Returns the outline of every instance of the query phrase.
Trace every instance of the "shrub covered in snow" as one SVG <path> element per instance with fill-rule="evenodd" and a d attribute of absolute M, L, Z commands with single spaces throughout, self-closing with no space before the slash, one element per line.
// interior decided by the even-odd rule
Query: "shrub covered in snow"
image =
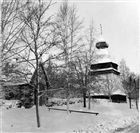
<path fill-rule="evenodd" d="M 67 104 L 67 99 L 51 98 L 53 99 L 50 99 L 48 103 L 45 105 L 48 107 L 57 105 L 56 106 L 68 105 Z M 82 102 L 81 98 L 71 98 L 73 99 L 69 99 L 69 104 L 81 103 Z"/>

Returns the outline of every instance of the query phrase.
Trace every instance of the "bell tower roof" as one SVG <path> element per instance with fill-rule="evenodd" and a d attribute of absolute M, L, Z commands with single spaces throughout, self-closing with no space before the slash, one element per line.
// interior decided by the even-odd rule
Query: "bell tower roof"
<path fill-rule="evenodd" d="M 102 35 L 102 28 L 100 24 L 101 29 L 101 33 L 98 36 L 96 44 L 95 53 L 95 57 L 96 61 L 95 62 L 91 64 L 91 74 L 100 74 L 113 73 L 117 75 L 119 75 L 118 69 L 118 65 L 112 60 L 113 59 L 111 54 L 110 56 L 109 47 L 108 49 L 109 45 L 106 42 Z"/>

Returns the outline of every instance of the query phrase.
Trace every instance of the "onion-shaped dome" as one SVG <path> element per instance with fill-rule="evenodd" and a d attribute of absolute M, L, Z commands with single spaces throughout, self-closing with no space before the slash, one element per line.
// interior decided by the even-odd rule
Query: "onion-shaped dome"
<path fill-rule="evenodd" d="M 107 48 L 108 48 L 108 44 L 105 42 L 100 42 L 96 43 L 96 48 L 100 49 Z"/>
<path fill-rule="evenodd" d="M 109 47 L 105 40 L 104 39 L 102 35 L 100 35 L 97 40 L 96 47 L 96 48 L 101 49 L 108 48 Z"/>

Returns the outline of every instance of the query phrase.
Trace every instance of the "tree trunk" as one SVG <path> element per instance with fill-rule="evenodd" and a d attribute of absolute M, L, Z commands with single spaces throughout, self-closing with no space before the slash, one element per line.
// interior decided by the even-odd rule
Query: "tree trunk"
<path fill-rule="evenodd" d="M 138 111 L 138 104 L 137 95 L 137 91 L 136 93 L 136 108 Z"/>
<path fill-rule="evenodd" d="M 86 105 L 86 88 L 83 88 L 83 106 L 85 109 Z"/>
<path fill-rule="evenodd" d="M 88 70 L 86 65 L 85 72 L 85 77 L 84 86 L 83 90 L 84 88 L 83 92 L 84 104 L 84 109 L 86 106 L 86 98 L 87 86 L 87 78 L 88 78 L 86 74 L 87 74 L 87 70 Z"/>
<path fill-rule="evenodd" d="M 69 114 L 69 90 L 68 89 L 70 88 L 67 88 L 67 114 Z"/>
<path fill-rule="evenodd" d="M 138 111 L 138 102 L 136 97 L 136 108 Z"/>
<path fill-rule="evenodd" d="M 135 91 L 136 95 L 135 93 L 136 97 L 136 108 L 138 111 L 138 107 L 137 94 L 137 89 L 136 84 L 136 80 L 134 80 L 135 86 Z"/>
<path fill-rule="evenodd" d="M 128 89 L 132 90 L 132 77 L 130 75 L 129 79 L 130 83 L 130 88 Z M 129 102 L 130 108 L 131 110 L 131 91 L 128 93 L 129 97 Z"/>
<path fill-rule="evenodd" d="M 90 111 L 90 93 L 89 91 L 88 102 L 88 108 Z"/>
<path fill-rule="evenodd" d="M 38 127 L 42 126 L 40 125 L 40 121 L 39 110 L 39 104 L 38 93 L 38 89 L 36 92 L 36 101 L 35 99 L 36 103 L 36 111 L 37 123 L 37 127 Z"/>
<path fill-rule="evenodd" d="M 34 90 L 34 104 L 36 107 L 36 87 Z"/>
<path fill-rule="evenodd" d="M 39 102 L 39 106 L 42 106 L 43 104 L 43 96 L 41 96 L 38 98 Z"/>
<path fill-rule="evenodd" d="M 130 110 L 131 108 L 131 96 L 129 94 L 129 100 Z"/>
<path fill-rule="evenodd" d="M 36 113 L 37 123 L 37 127 L 40 127 L 41 126 L 40 123 L 39 108 L 39 100 L 38 96 L 39 86 L 39 62 L 37 54 L 36 53 L 36 84 L 35 82 L 36 86 L 36 89 L 35 87 L 36 91 L 34 92 L 36 92 L 35 96 L 36 102 Z M 35 50 L 37 50 L 36 46 L 38 45 L 35 45 Z M 37 51 L 35 52 L 37 53 Z"/>
<path fill-rule="evenodd" d="M 109 101 L 112 102 L 111 95 L 109 95 Z"/>

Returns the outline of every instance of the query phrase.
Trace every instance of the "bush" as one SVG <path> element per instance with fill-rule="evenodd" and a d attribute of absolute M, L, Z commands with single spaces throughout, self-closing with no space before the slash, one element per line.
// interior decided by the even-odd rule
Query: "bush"
<path fill-rule="evenodd" d="M 20 108 L 22 107 L 22 102 L 20 101 L 19 100 L 16 104 L 17 107 Z"/>
<path fill-rule="evenodd" d="M 25 104 L 24 102 L 24 107 L 26 108 L 30 108 L 34 105 L 32 103 L 26 102 Z"/>
<path fill-rule="evenodd" d="M 33 105 L 33 98 L 31 97 L 23 97 L 19 100 L 21 101 L 21 106 L 24 106 L 26 108 L 31 108 Z"/>

